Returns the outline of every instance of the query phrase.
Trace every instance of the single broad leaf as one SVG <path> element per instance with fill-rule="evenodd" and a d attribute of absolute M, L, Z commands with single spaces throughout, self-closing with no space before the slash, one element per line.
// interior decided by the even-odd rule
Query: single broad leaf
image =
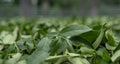
<path fill-rule="evenodd" d="M 94 54 L 95 52 L 95 50 L 91 48 L 87 47 L 81 47 L 80 50 L 82 54 Z"/>
<path fill-rule="evenodd" d="M 45 60 L 49 55 L 49 53 L 45 51 L 36 50 L 36 52 L 35 50 L 31 56 L 30 54 L 30 57 L 28 59 L 27 64 L 39 64 L 43 62 L 45 62 Z"/>
<path fill-rule="evenodd" d="M 106 37 L 108 41 L 107 43 L 112 46 L 113 46 L 117 45 L 115 44 L 115 40 L 113 36 L 108 32 L 106 33 Z"/>
<path fill-rule="evenodd" d="M 94 30 L 87 32 L 80 35 L 80 37 L 84 38 L 85 39 L 89 42 L 91 43 L 95 41 L 95 39 L 98 37 L 99 33 L 99 29 L 98 31 Z M 94 35 L 94 36 L 93 37 L 93 35 Z"/>
<path fill-rule="evenodd" d="M 90 64 L 87 59 L 78 57 L 74 57 L 70 59 L 70 62 L 73 64 Z"/>
<path fill-rule="evenodd" d="M 116 49 L 116 47 L 114 46 L 112 46 L 107 43 L 105 43 L 106 49 L 111 50 L 112 50 L 112 51 Z"/>
<path fill-rule="evenodd" d="M 51 43 L 51 39 L 50 39 L 47 37 L 46 37 L 41 40 L 40 41 L 37 46 L 37 47 L 39 50 L 43 50 L 47 52 L 48 52 L 50 48 L 49 47 Z"/>
<path fill-rule="evenodd" d="M 65 57 L 64 58 L 60 58 L 53 64 L 60 64 L 68 59 Z"/>
<path fill-rule="evenodd" d="M 81 43 L 82 43 L 90 47 L 91 48 L 93 48 L 92 44 L 84 38 L 83 38 L 80 36 L 73 36 L 75 37 L 71 37 L 70 40 L 74 42 L 72 43 L 77 45 Z"/>
<path fill-rule="evenodd" d="M 65 36 L 74 36 L 87 32 L 92 30 L 92 29 L 84 25 L 72 25 L 70 26 L 69 26 L 65 28 L 60 31 L 60 35 Z"/>
<path fill-rule="evenodd" d="M 16 64 L 21 57 L 22 54 L 21 53 L 17 53 L 13 55 L 12 58 L 11 58 L 7 60 L 6 60 L 4 64 Z"/>
<path fill-rule="evenodd" d="M 12 34 L 14 39 L 16 40 L 18 35 L 18 27 L 16 27 L 13 32 Z"/>
<path fill-rule="evenodd" d="M 111 59 L 113 63 L 114 62 L 118 60 L 120 60 L 120 50 L 118 50 L 112 55 Z"/>
<path fill-rule="evenodd" d="M 37 49 L 32 53 L 28 59 L 27 64 L 35 64 L 33 63 L 37 64 L 40 64 L 46 61 L 44 60 L 49 56 L 49 52 L 50 46 L 49 48 L 51 41 L 49 38 L 46 37 L 41 40 L 40 41 L 38 44 Z"/>
<path fill-rule="evenodd" d="M 98 48 L 98 47 L 100 44 L 102 40 L 106 30 L 105 28 L 101 28 L 101 31 L 99 35 L 95 41 L 94 43 L 93 41 L 92 47 L 93 45 L 94 49 Z"/>
<path fill-rule="evenodd" d="M 3 38 L 4 36 L 3 40 L 3 44 L 11 44 L 15 43 L 15 41 L 17 38 L 17 34 L 18 28 L 15 28 L 15 29 L 12 34 L 9 33 L 4 35 Z"/>
<path fill-rule="evenodd" d="M 15 40 L 11 34 L 9 34 L 5 36 L 3 40 L 3 44 L 11 44 L 15 43 Z"/>
<path fill-rule="evenodd" d="M 90 64 L 88 60 L 84 58 L 80 58 L 80 60 L 81 60 L 83 64 Z"/>
<path fill-rule="evenodd" d="M 73 58 L 70 60 L 72 64 L 83 64 L 79 58 Z"/>

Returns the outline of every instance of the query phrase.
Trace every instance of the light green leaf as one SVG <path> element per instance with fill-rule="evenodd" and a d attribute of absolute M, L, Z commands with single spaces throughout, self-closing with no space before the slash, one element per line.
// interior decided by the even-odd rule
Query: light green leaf
<path fill-rule="evenodd" d="M 46 58 L 46 61 L 55 61 L 61 58 L 67 57 L 64 55 L 58 55 L 56 56 L 48 56 L 50 57 Z"/>
<path fill-rule="evenodd" d="M 72 62 L 72 64 L 91 64 L 88 62 L 89 61 L 84 58 L 76 57 L 74 58 L 72 58 L 70 62 Z"/>
<path fill-rule="evenodd" d="M 86 54 L 94 54 L 95 52 L 95 50 L 91 48 L 85 47 L 81 47 L 80 49 L 81 53 Z"/>
<path fill-rule="evenodd" d="M 16 64 L 20 58 L 22 54 L 18 53 L 17 53 L 13 55 L 12 58 L 9 59 L 5 61 L 5 64 Z"/>
<path fill-rule="evenodd" d="M 16 27 L 13 32 L 12 34 L 15 41 L 17 39 L 18 31 L 18 27 Z"/>
<path fill-rule="evenodd" d="M 81 34 L 92 30 L 92 29 L 84 25 L 73 25 L 69 26 L 65 28 L 62 30 L 61 30 L 60 34 L 63 36 L 73 36 Z"/>
<path fill-rule="evenodd" d="M 61 58 L 57 60 L 54 64 L 60 64 L 65 61 L 66 61 L 66 58 Z"/>
<path fill-rule="evenodd" d="M 72 53 L 68 53 L 69 56 L 72 57 L 80 56 L 80 54 Z"/>
<path fill-rule="evenodd" d="M 17 39 L 17 34 L 18 28 L 15 28 L 15 29 L 12 34 L 9 33 L 4 35 L 3 38 L 3 44 L 11 44 L 15 43 L 16 37 Z"/>
<path fill-rule="evenodd" d="M 6 35 L 3 40 L 3 44 L 12 44 L 16 41 L 15 40 L 11 34 L 7 35 Z"/>
<path fill-rule="evenodd" d="M 120 59 L 120 50 L 117 51 L 113 54 L 111 58 L 112 62 L 114 62 L 119 59 Z"/>
<path fill-rule="evenodd" d="M 46 37 L 41 40 L 40 41 L 37 46 L 37 47 L 39 50 L 43 50 L 47 52 L 49 51 L 49 48 L 51 41 L 48 37 Z"/>
<path fill-rule="evenodd" d="M 112 46 L 107 43 L 105 45 L 108 50 L 112 50 L 112 51 L 116 49 L 116 47 L 114 46 Z"/>

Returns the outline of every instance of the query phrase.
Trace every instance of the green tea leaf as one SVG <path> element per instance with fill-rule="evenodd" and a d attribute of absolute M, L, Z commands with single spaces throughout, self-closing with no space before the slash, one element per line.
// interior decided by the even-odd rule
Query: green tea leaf
<path fill-rule="evenodd" d="M 37 47 L 39 48 L 37 49 L 32 53 L 28 59 L 27 64 L 32 64 L 36 63 L 34 64 L 39 64 L 45 61 L 45 60 L 49 55 L 49 47 L 51 40 L 48 38 L 46 37 L 44 38 L 39 42 Z"/>
<path fill-rule="evenodd" d="M 20 58 L 22 54 L 18 53 L 17 53 L 13 55 L 12 58 L 9 59 L 5 61 L 5 64 L 16 64 Z"/>
<path fill-rule="evenodd" d="M 51 49 L 50 50 L 51 54 L 59 54 L 63 52 L 65 52 L 65 50 L 66 50 L 68 46 L 65 40 L 61 38 L 60 38 L 56 41 L 51 43 Z"/>
<path fill-rule="evenodd" d="M 62 36 L 74 36 L 87 32 L 92 30 L 92 29 L 84 25 L 73 25 L 69 26 L 61 30 L 60 33 Z"/>
<path fill-rule="evenodd" d="M 38 49 L 40 50 L 49 51 L 49 48 L 51 41 L 48 37 L 46 37 L 41 40 L 40 41 L 37 46 Z"/>
<path fill-rule="evenodd" d="M 107 43 L 105 44 L 106 48 L 106 49 L 111 50 L 112 50 L 112 51 L 116 49 L 116 47 L 114 46 L 112 46 Z"/>
<path fill-rule="evenodd" d="M 28 59 L 27 64 L 35 64 L 33 63 L 38 64 L 39 64 L 43 62 L 45 62 L 45 60 L 49 55 L 49 53 L 45 51 L 35 50 L 37 51 L 33 51 L 35 52 L 31 55 L 30 56 Z"/>
<path fill-rule="evenodd" d="M 113 54 L 111 58 L 112 62 L 116 62 L 115 61 L 120 59 L 120 50 L 117 51 Z"/>
<path fill-rule="evenodd" d="M 104 61 L 109 62 L 110 60 L 110 56 L 108 51 L 104 48 L 99 48 L 97 52 L 96 50 L 97 55 L 99 55 Z"/>
<path fill-rule="evenodd" d="M 85 39 L 91 43 L 94 42 L 99 35 L 99 29 L 98 31 L 94 30 L 87 32 L 80 35 L 81 37 Z M 93 35 L 94 35 L 94 36 L 93 37 Z"/>
<path fill-rule="evenodd" d="M 78 57 L 73 58 L 71 60 L 72 64 L 90 64 L 86 59 Z"/>
<path fill-rule="evenodd" d="M 73 36 L 75 37 L 71 37 L 70 40 L 72 40 L 73 44 L 79 45 L 78 44 L 82 43 L 90 47 L 91 48 L 93 48 L 92 44 L 88 41 L 80 36 Z"/>
<path fill-rule="evenodd" d="M 55 61 L 61 58 L 67 57 L 63 55 L 58 55 L 56 56 L 48 56 L 50 57 L 46 58 L 46 61 Z"/>
<path fill-rule="evenodd" d="M 100 34 L 99 35 L 93 44 L 92 44 L 95 49 L 98 48 L 98 47 L 100 44 L 103 38 L 104 34 L 106 30 L 107 29 L 102 28 Z"/>
<path fill-rule="evenodd" d="M 108 32 L 106 34 L 107 41 L 108 39 L 108 44 L 112 46 L 115 46 L 115 44 L 116 46 L 115 41 L 112 35 Z"/>
<path fill-rule="evenodd" d="M 8 33 L 3 33 L 5 32 L 2 33 L 3 37 L 3 41 L 2 39 L 3 44 L 11 44 L 15 43 L 15 41 L 17 38 L 17 34 L 18 28 L 15 28 L 15 29 L 12 34 Z"/>
<path fill-rule="evenodd" d="M 95 52 L 95 50 L 91 48 L 87 47 L 81 47 L 80 49 L 81 53 L 86 54 L 94 54 Z"/>

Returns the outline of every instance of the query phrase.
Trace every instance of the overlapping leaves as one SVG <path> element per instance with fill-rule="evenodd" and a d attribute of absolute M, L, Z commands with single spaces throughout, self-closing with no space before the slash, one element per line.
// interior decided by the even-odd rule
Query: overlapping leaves
<path fill-rule="evenodd" d="M 10 31 L 6 28 L 5 31 L 1 28 L 0 37 L 0 64 L 66 64 L 64 63 L 73 64 L 119 64 L 120 58 L 120 43 L 118 39 L 119 38 L 116 38 L 112 32 L 110 31 L 109 26 L 103 25 L 99 25 L 93 26 L 89 24 L 90 28 L 86 25 L 77 24 L 71 25 L 67 24 L 67 23 L 63 25 L 55 24 L 48 23 L 46 22 L 42 22 L 42 23 L 38 21 L 39 22 L 32 23 L 27 20 L 23 19 L 22 22 L 16 22 L 12 21 L 8 23 L 6 27 L 8 27 L 10 27 Z M 3 21 L 3 25 L 0 26 L 5 26 Z M 22 24 L 23 21 L 28 21 L 24 23 L 23 22 Z"/>

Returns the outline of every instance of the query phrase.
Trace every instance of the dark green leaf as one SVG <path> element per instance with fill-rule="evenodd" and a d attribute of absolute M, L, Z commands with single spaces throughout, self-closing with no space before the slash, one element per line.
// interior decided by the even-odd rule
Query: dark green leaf
<path fill-rule="evenodd" d="M 107 41 L 108 39 L 108 44 L 112 46 L 115 46 L 115 44 L 116 46 L 115 41 L 113 37 L 110 33 L 107 32 L 106 35 Z"/>
<path fill-rule="evenodd" d="M 102 28 L 100 34 L 99 35 L 93 44 L 92 44 L 95 49 L 98 48 L 98 47 L 100 44 L 102 40 L 106 30 L 105 28 Z"/>
<path fill-rule="evenodd" d="M 69 26 L 60 31 L 60 34 L 63 36 L 74 36 L 87 32 L 92 30 L 92 29 L 84 25 L 73 25 Z"/>

